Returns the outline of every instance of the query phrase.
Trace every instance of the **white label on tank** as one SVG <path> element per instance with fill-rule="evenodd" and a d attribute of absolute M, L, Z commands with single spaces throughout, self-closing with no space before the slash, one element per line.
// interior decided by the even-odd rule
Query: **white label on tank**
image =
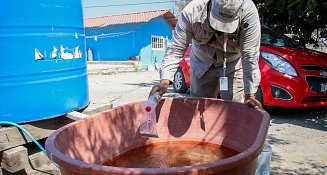
<path fill-rule="evenodd" d="M 76 48 L 75 46 L 74 54 L 74 58 L 82 58 L 82 53 L 79 49 L 79 46 L 77 46 Z"/>
<path fill-rule="evenodd" d="M 82 53 L 80 49 L 79 50 L 79 46 L 77 46 L 73 48 L 64 48 L 62 44 L 60 47 L 60 58 L 65 59 L 75 59 L 82 58 Z"/>
<path fill-rule="evenodd" d="M 35 60 L 40 60 L 44 59 L 44 56 L 38 51 L 39 50 L 35 48 Z"/>
<path fill-rule="evenodd" d="M 55 59 L 57 57 L 57 53 L 58 49 L 54 46 L 53 45 L 53 50 L 51 54 L 51 58 Z"/>
<path fill-rule="evenodd" d="M 61 44 L 60 49 L 60 58 L 65 59 L 74 59 L 74 55 L 72 53 L 66 52 L 65 53 L 65 49 Z"/>

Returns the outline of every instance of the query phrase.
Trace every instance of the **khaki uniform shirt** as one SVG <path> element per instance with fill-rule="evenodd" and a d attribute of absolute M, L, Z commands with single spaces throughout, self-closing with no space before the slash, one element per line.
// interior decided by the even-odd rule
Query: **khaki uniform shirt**
<path fill-rule="evenodd" d="M 217 66 L 222 66 L 223 62 L 223 34 L 219 35 L 217 33 L 209 24 L 208 11 L 208 5 L 210 4 L 210 0 L 193 0 L 183 10 L 179 18 L 175 29 L 173 38 L 168 47 L 162 63 L 162 66 L 160 70 L 160 78 L 173 81 L 174 75 L 182 58 L 190 43 L 192 42 L 192 49 L 190 55 L 190 60 L 193 72 L 199 78 L 214 64 Z M 257 10 L 252 0 L 244 0 L 241 11 L 239 26 L 236 32 L 232 34 L 228 34 L 227 51 L 227 63 L 242 58 L 244 92 L 245 94 L 256 93 L 261 78 L 258 64 L 261 30 L 260 22 Z M 217 58 L 213 59 L 216 53 Z M 212 39 L 215 34 L 214 41 Z"/>

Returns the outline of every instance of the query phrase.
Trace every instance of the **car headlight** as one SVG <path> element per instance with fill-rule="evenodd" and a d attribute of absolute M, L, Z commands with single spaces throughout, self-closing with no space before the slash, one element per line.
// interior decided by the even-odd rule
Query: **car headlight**
<path fill-rule="evenodd" d="M 263 51 L 260 51 L 260 55 L 267 63 L 269 65 L 276 70 L 282 73 L 292 76 L 298 76 L 297 72 L 296 71 L 292 65 L 286 60 L 284 58 L 272 53 L 267 52 Z"/>

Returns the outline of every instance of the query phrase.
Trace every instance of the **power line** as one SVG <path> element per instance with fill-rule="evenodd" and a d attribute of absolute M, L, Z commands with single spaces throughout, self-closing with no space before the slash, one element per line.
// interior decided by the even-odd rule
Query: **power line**
<path fill-rule="evenodd" d="M 110 7 L 125 6 L 140 5 L 158 4 L 169 3 L 176 2 L 176 0 L 172 0 L 168 1 L 163 1 L 151 2 L 137 3 L 121 4 L 104 5 L 94 6 L 86 6 L 82 8 L 97 8 Z"/>

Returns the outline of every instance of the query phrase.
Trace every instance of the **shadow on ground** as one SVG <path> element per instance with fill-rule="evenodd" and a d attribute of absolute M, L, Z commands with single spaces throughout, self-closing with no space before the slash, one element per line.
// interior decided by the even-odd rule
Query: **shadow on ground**
<path fill-rule="evenodd" d="M 327 107 L 319 107 L 315 108 L 277 108 L 267 109 L 267 111 L 270 115 L 272 120 L 272 123 L 277 124 L 290 123 L 288 124 L 297 125 L 302 127 L 309 128 L 323 131 L 327 131 Z"/>
<path fill-rule="evenodd" d="M 271 124 L 289 124 L 317 130 L 322 131 L 327 131 L 327 107 L 320 107 L 318 108 L 300 108 L 302 109 L 294 108 L 273 108 L 267 110 L 271 117 Z M 271 166 L 270 174 L 275 175 L 282 175 L 286 174 L 295 175 L 301 174 L 302 175 L 319 175 L 326 174 L 327 170 L 327 164 L 326 164 L 312 160 L 304 160 L 300 159 L 292 163 L 297 164 L 296 168 L 287 168 L 287 166 L 280 167 L 278 166 Z M 272 145 L 277 146 L 281 145 L 286 146 L 291 144 L 289 140 L 280 138 L 276 135 L 270 133 L 267 138 L 268 144 Z M 284 159 L 283 156 L 272 150 L 272 162 L 278 162 L 279 164 L 288 162 Z"/>
<path fill-rule="evenodd" d="M 322 175 L 326 174 L 327 168 L 325 165 L 322 165 L 318 163 L 311 162 L 310 164 L 310 168 L 301 168 L 297 169 L 287 168 L 275 167 L 271 167 L 270 172 L 271 175 Z M 298 162 L 299 165 L 304 164 L 303 162 Z"/>
<path fill-rule="evenodd" d="M 126 85 L 129 85 L 143 87 L 151 87 L 159 83 L 159 81 L 154 81 L 150 83 L 126 83 Z"/>
<path fill-rule="evenodd" d="M 299 175 L 297 174 L 306 175 L 321 175 L 326 173 L 327 171 L 327 166 L 326 164 L 322 164 L 311 160 L 309 164 L 307 160 L 299 160 L 295 162 L 292 162 L 299 165 L 296 167 L 306 167 L 304 168 L 288 168 L 276 166 L 271 166 L 270 173 L 272 175 L 286 175 L 284 174 L 291 175 Z M 267 141 L 269 145 L 286 145 L 290 144 L 290 142 L 286 140 L 280 139 L 273 135 L 268 135 Z M 272 154 L 271 159 L 272 162 L 284 163 L 287 161 L 282 158 L 282 156 L 272 150 Z"/>

